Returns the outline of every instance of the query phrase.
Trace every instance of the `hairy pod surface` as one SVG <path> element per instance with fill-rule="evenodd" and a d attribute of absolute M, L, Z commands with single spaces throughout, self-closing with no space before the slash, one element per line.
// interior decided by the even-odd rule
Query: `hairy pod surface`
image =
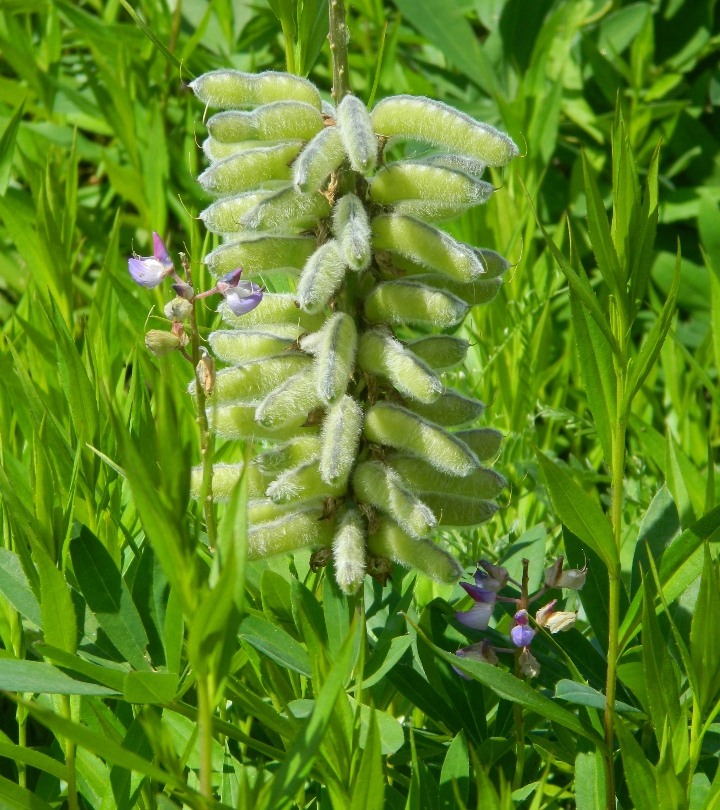
<path fill-rule="evenodd" d="M 265 141 L 261 142 L 255 141 L 245 141 L 230 143 L 225 143 L 218 141 L 209 136 L 202 144 L 203 151 L 207 159 L 213 164 L 247 151 L 261 147 L 281 146 L 290 143 L 295 143 L 297 139 L 293 141 L 281 140 Z"/>
<path fill-rule="evenodd" d="M 390 519 L 380 519 L 377 532 L 368 538 L 368 550 L 376 556 L 385 557 L 405 567 L 418 569 L 433 579 L 443 583 L 454 583 L 463 573 L 463 569 L 453 556 L 428 539 L 419 539 L 412 537 Z"/>
<path fill-rule="evenodd" d="M 307 103 L 319 110 L 321 109 L 321 102 L 318 92 L 312 83 L 295 75 L 273 71 L 268 71 L 257 74 L 247 73 L 231 69 L 221 69 L 206 73 L 191 82 L 190 86 L 197 97 L 209 107 L 221 109 L 237 109 L 250 108 L 279 101 L 299 101 Z"/>
<path fill-rule="evenodd" d="M 341 518 L 332 546 L 337 582 L 343 592 L 349 595 L 356 593 L 363 583 L 366 571 L 366 520 L 357 509 L 350 509 Z"/>
<path fill-rule="evenodd" d="M 446 275 L 457 281 L 469 282 L 479 278 L 486 272 L 482 259 L 468 246 L 457 241 L 442 231 L 414 217 L 398 214 L 389 214 L 376 217 L 371 223 L 372 235 L 372 244 L 375 249 L 392 251 L 426 267 L 430 271 Z"/>
<path fill-rule="evenodd" d="M 213 501 L 223 502 L 229 499 L 242 475 L 244 467 L 243 463 L 230 464 L 218 463 L 213 466 Z M 248 497 L 257 498 L 263 496 L 272 479 L 257 463 L 250 463 L 248 470 Z M 190 491 L 192 499 L 200 499 L 202 490 L 203 470 L 201 466 L 191 468 L 191 484 Z"/>
<path fill-rule="evenodd" d="M 386 282 L 376 285 L 365 300 L 365 317 L 372 323 L 377 324 L 382 323 L 415 325 L 429 327 L 449 328 L 457 325 L 463 320 L 468 309 L 467 304 L 456 296 L 443 290 L 432 288 L 414 281 L 399 280 Z"/>
<path fill-rule="evenodd" d="M 345 484 L 332 485 L 327 483 L 321 478 L 318 461 L 310 461 L 283 473 L 269 485 L 266 493 L 269 498 L 277 503 L 287 503 L 295 501 L 319 498 L 328 498 L 337 497 L 345 493 Z"/>
<path fill-rule="evenodd" d="M 405 408 L 386 402 L 379 402 L 367 410 L 364 426 L 364 435 L 371 442 L 399 449 L 425 460 L 439 470 L 454 476 L 466 476 L 479 467 L 478 459 L 468 446 L 438 425 L 423 418 Z"/>
<path fill-rule="evenodd" d="M 433 335 L 410 341 L 406 344 L 409 350 L 433 369 L 440 370 L 449 369 L 463 362 L 470 344 L 465 339 L 444 335 Z"/>
<path fill-rule="evenodd" d="M 487 303 L 495 298 L 502 286 L 501 278 L 482 279 L 467 283 L 461 283 L 440 274 L 430 274 L 413 276 L 413 281 L 429 287 L 446 291 L 463 300 L 469 308 Z"/>
<path fill-rule="evenodd" d="M 371 236 L 371 230 L 367 214 L 361 200 L 355 194 L 349 193 L 338 199 L 333 211 L 333 231 L 339 243 L 347 263 L 353 270 L 360 271 L 367 269 L 372 259 Z"/>
<path fill-rule="evenodd" d="M 397 455 L 386 460 L 386 463 L 402 476 L 410 490 L 419 493 L 437 492 L 453 494 L 465 497 L 486 500 L 494 498 L 508 485 L 505 478 L 494 470 L 480 467 L 472 471 L 463 478 L 443 472 L 429 462 L 413 456 Z M 425 501 L 423 493 L 419 496 Z"/>
<path fill-rule="evenodd" d="M 338 106 L 335 115 L 337 127 L 353 170 L 362 174 L 366 174 L 374 170 L 376 164 L 378 151 L 378 144 L 369 113 L 364 103 L 358 97 L 347 93 Z"/>
<path fill-rule="evenodd" d="M 258 146 L 241 152 L 214 163 L 199 176 L 198 180 L 205 191 L 218 196 L 233 195 L 273 181 L 284 181 L 292 177 L 289 165 L 297 155 L 302 145 L 302 140 L 269 146 Z"/>
<path fill-rule="evenodd" d="M 381 376 L 389 380 L 392 384 L 403 396 L 423 402 L 432 402 L 440 396 L 443 390 L 442 383 L 436 374 L 421 360 L 408 350 L 396 339 L 385 331 L 371 330 L 363 333 L 359 343 L 358 358 L 358 365 L 365 372 Z"/>
<path fill-rule="evenodd" d="M 470 429 L 469 430 L 457 431 L 454 435 L 466 444 L 476 455 L 480 461 L 485 461 L 490 459 L 497 455 L 500 449 L 503 437 L 502 433 L 494 429 L 488 428 Z"/>
<path fill-rule="evenodd" d="M 309 413 L 321 405 L 321 401 L 317 394 L 313 370 L 310 368 L 294 375 L 272 389 L 256 407 L 255 418 L 259 425 L 270 430 L 281 430 L 306 421 Z M 304 355 L 311 365 L 311 359 Z"/>
<path fill-rule="evenodd" d="M 221 438 L 231 440 L 254 439 L 264 439 L 282 442 L 304 434 L 315 434 L 319 432 L 317 427 L 302 427 L 307 417 L 301 414 L 287 426 L 279 429 L 267 429 L 255 421 L 256 403 L 242 403 L 208 409 L 208 417 L 210 430 Z"/>
<path fill-rule="evenodd" d="M 257 278 L 258 276 L 282 273 L 297 275 L 315 250 L 315 239 L 311 237 L 288 235 L 273 235 L 253 234 L 219 246 L 205 257 L 205 262 L 210 272 L 217 276 L 223 276 L 239 267 L 243 268 L 245 278 Z"/>
<path fill-rule="evenodd" d="M 334 486 L 343 486 L 347 481 L 356 459 L 363 423 L 364 414 L 361 405 L 350 396 L 345 395 L 329 410 L 323 423 L 321 438 L 322 446 L 319 471 L 323 481 Z"/>
<path fill-rule="evenodd" d="M 210 135 L 219 142 L 228 143 L 257 140 L 274 140 L 301 139 L 307 141 L 323 129 L 324 124 L 321 113 L 315 105 L 298 101 L 278 101 L 258 107 L 251 111 L 227 111 L 216 114 L 208 120 L 207 125 Z"/>
<path fill-rule="evenodd" d="M 243 229 L 240 223 L 242 216 L 268 197 L 273 194 L 274 190 L 263 189 L 244 192 L 235 196 L 216 201 L 198 215 L 209 231 L 219 234 L 230 234 Z"/>
<path fill-rule="evenodd" d="M 319 398 L 325 405 L 333 404 L 345 393 L 354 368 L 358 342 L 356 325 L 352 317 L 344 313 L 336 313 L 326 323 L 321 332 L 321 338 L 314 353 L 315 357 L 314 369 L 316 390 Z"/>
<path fill-rule="evenodd" d="M 293 175 L 294 183 L 300 191 L 307 193 L 320 189 L 326 182 L 331 174 L 337 170 L 345 160 L 347 156 L 343 142 L 336 127 L 327 127 L 320 132 L 303 148 L 293 166 Z"/>
<path fill-rule="evenodd" d="M 247 330 L 268 325 L 284 324 L 291 325 L 296 325 L 306 332 L 315 332 L 324 324 L 324 318 L 322 314 L 308 314 L 296 306 L 295 296 L 291 294 L 264 294 L 261 305 L 243 316 L 236 316 L 229 309 L 225 303 L 221 304 L 218 310 L 227 324 L 233 328 Z M 277 334 L 272 327 L 266 330 Z"/>
<path fill-rule="evenodd" d="M 450 388 L 446 388 L 442 396 L 432 403 L 407 402 L 407 407 L 422 417 L 444 427 L 455 427 L 464 426 L 478 419 L 485 410 L 485 404 L 479 401 L 465 396 Z"/>
<path fill-rule="evenodd" d="M 263 523 L 278 520 L 288 515 L 299 511 L 306 512 L 314 512 L 318 520 L 322 518 L 324 499 L 313 499 L 285 504 L 278 504 L 268 498 L 257 498 L 248 501 L 248 519 L 251 524 Z"/>
<path fill-rule="evenodd" d="M 254 206 L 243 213 L 239 220 L 241 228 L 261 230 L 314 227 L 320 219 L 326 218 L 330 212 L 330 204 L 324 195 L 317 193 L 303 194 L 292 187 L 272 192 Z"/>
<path fill-rule="evenodd" d="M 482 177 L 488 165 L 483 161 L 463 155 L 448 153 L 439 153 L 418 159 L 417 162 L 432 166 L 437 166 L 444 167 L 456 170 L 477 178 Z"/>
<path fill-rule="evenodd" d="M 302 271 L 297 288 L 297 302 L 304 311 L 312 314 L 321 312 L 344 281 L 346 266 L 345 259 L 337 240 L 329 240 L 322 245 L 309 257 Z"/>
<path fill-rule="evenodd" d="M 264 451 L 257 456 L 255 462 L 260 469 L 267 473 L 277 473 L 289 467 L 295 467 L 319 457 L 322 445 L 319 436 L 303 436 L 291 440 L 279 446 Z"/>
<path fill-rule="evenodd" d="M 353 476 L 353 486 L 356 497 L 362 503 L 369 504 L 389 515 L 409 534 L 414 537 L 426 537 L 437 524 L 437 520 L 431 510 L 404 486 L 402 478 L 390 468 L 378 462 L 369 461 L 358 464 Z"/>
<path fill-rule="evenodd" d="M 278 554 L 289 553 L 302 548 L 317 546 L 331 546 L 334 533 L 334 525 L 332 521 L 318 519 L 318 512 L 313 506 L 308 509 L 291 512 L 276 520 L 252 525 L 248 532 L 248 560 L 251 561 Z"/>
<path fill-rule="evenodd" d="M 492 166 L 503 166 L 519 154 L 518 148 L 509 136 L 443 103 L 423 97 L 400 95 L 386 98 L 379 102 L 372 111 L 371 120 L 375 133 L 388 138 L 404 138 L 422 141 L 484 162 Z"/>
<path fill-rule="evenodd" d="M 267 358 L 282 352 L 293 344 L 294 340 L 291 336 L 283 336 L 261 331 L 253 331 L 241 332 L 237 330 L 219 330 L 209 334 L 209 343 L 216 357 L 226 363 L 233 365 L 239 365 L 253 360 Z"/>
<path fill-rule="evenodd" d="M 466 527 L 480 525 L 490 519 L 500 507 L 496 502 L 446 493 L 430 492 L 421 492 L 417 494 L 424 499 L 437 517 L 439 525 L 449 527 Z"/>

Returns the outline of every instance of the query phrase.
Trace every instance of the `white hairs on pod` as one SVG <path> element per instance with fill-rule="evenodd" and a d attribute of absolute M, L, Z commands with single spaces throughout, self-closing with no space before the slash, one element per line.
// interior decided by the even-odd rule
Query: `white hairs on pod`
<path fill-rule="evenodd" d="M 315 512 L 318 520 L 322 518 L 324 499 L 318 498 L 284 504 L 278 504 L 267 498 L 255 498 L 248 501 L 248 520 L 251 525 L 277 520 L 289 514 L 300 511 L 307 512 Z"/>
<path fill-rule="evenodd" d="M 495 189 L 492 185 L 462 171 L 445 166 L 429 164 L 423 161 L 403 160 L 387 165 L 378 172 L 372 182 L 370 193 L 372 200 L 385 205 L 391 205 L 406 200 L 426 200 L 464 206 L 472 206 L 484 203 L 490 198 Z"/>
<path fill-rule="evenodd" d="M 376 105 L 371 114 L 372 124 L 376 133 L 389 138 L 408 138 L 421 141 L 480 160 L 492 166 L 503 166 L 519 154 L 518 148 L 509 136 L 484 123 L 479 122 L 467 115 L 441 102 L 424 97 L 400 95 L 385 98 Z"/>
<path fill-rule="evenodd" d="M 336 115 L 336 109 L 334 105 L 328 101 L 322 99 L 321 106 L 321 111 L 323 115 L 328 117 L 334 119 Z"/>
<path fill-rule="evenodd" d="M 323 314 L 309 314 L 297 308 L 294 295 L 281 293 L 265 293 L 259 306 L 242 316 L 235 315 L 224 302 L 219 306 L 218 310 L 221 314 L 223 319 L 230 327 L 241 330 L 254 330 L 267 325 L 273 325 L 272 331 L 277 334 L 276 328 L 279 324 L 296 326 L 307 332 L 313 332 L 321 327 L 325 319 Z"/>
<path fill-rule="evenodd" d="M 243 192 L 237 195 L 216 201 L 198 215 L 207 229 L 213 233 L 226 234 L 242 230 L 240 220 L 245 213 L 253 208 L 263 200 L 276 192 L 269 189 L 263 189 Z M 286 183 L 285 188 L 290 187 Z"/>
<path fill-rule="evenodd" d="M 381 376 L 389 380 L 396 389 L 404 396 L 424 402 L 431 402 L 443 393 L 443 384 L 436 374 L 422 361 L 405 348 L 395 337 L 387 332 L 378 330 L 368 330 L 363 333 L 359 341 L 358 364 L 363 371 Z"/>
<path fill-rule="evenodd" d="M 294 341 L 293 337 L 274 334 L 270 332 L 256 331 L 241 332 L 237 330 L 219 330 L 209 334 L 208 340 L 215 356 L 223 362 L 234 365 L 238 365 L 253 360 L 270 357 L 279 354 L 292 345 Z"/>
<path fill-rule="evenodd" d="M 339 289 L 344 280 L 347 265 L 336 240 L 329 240 L 320 246 L 308 259 L 301 274 L 298 284 L 296 296 L 301 309 L 311 314 L 321 312 L 328 303 L 333 294 Z"/>
<path fill-rule="evenodd" d="M 218 162 L 258 147 L 268 147 L 286 145 L 291 143 L 296 144 L 299 139 L 269 140 L 260 142 L 256 140 L 244 141 L 229 143 L 218 141 L 212 137 L 207 137 L 202 144 L 202 149 L 205 156 L 213 165 Z"/>
<path fill-rule="evenodd" d="M 282 273 L 297 275 L 304 266 L 315 249 L 316 240 L 312 237 L 281 234 L 251 234 L 222 245 L 209 253 L 204 260 L 210 272 L 217 276 L 223 276 L 240 267 L 244 269 L 243 277 L 253 279 L 263 275 Z"/>
<path fill-rule="evenodd" d="M 317 190 L 322 187 L 332 173 L 338 169 L 344 161 L 347 155 L 341 138 L 336 127 L 330 126 L 321 131 L 306 145 L 297 158 L 293 166 L 293 176 L 295 184 L 300 191 L 308 193 Z"/>
<path fill-rule="evenodd" d="M 480 461 L 485 461 L 494 457 L 499 451 L 502 441 L 503 435 L 499 431 L 489 428 L 480 428 L 461 431 L 456 432 L 454 435 L 468 446 L 476 455 Z"/>
<path fill-rule="evenodd" d="M 399 454 L 387 459 L 387 463 L 404 478 L 407 485 L 412 491 L 420 493 L 434 492 L 484 500 L 495 498 L 508 484 L 504 477 L 492 469 L 481 467 L 474 470 L 464 477 L 459 477 L 440 470 L 431 463 L 416 456 Z M 424 495 L 419 496 L 425 500 Z"/>
<path fill-rule="evenodd" d="M 210 430 L 220 437 L 229 440 L 252 439 L 264 439 L 281 442 L 300 436 L 318 434 L 319 427 L 302 427 L 306 419 L 306 415 L 301 414 L 287 426 L 279 429 L 267 429 L 255 421 L 255 415 L 257 403 L 237 403 L 232 405 L 208 408 L 208 417 Z"/>
<path fill-rule="evenodd" d="M 232 69 L 220 69 L 203 74 L 189 84 L 197 98 L 210 107 L 224 109 L 238 109 L 249 108 L 280 101 L 301 101 L 321 110 L 321 101 L 315 86 L 307 80 L 288 73 L 272 71 L 267 71 L 257 74 L 247 73 Z"/>
<path fill-rule="evenodd" d="M 471 423 L 481 416 L 485 409 L 485 404 L 478 400 L 463 395 L 452 388 L 446 388 L 441 397 L 431 403 L 423 403 L 415 401 L 407 401 L 407 408 L 433 423 L 446 427 L 458 427 Z"/>
<path fill-rule="evenodd" d="M 333 404 L 345 393 L 354 367 L 357 345 L 357 330 L 353 318 L 345 313 L 339 312 L 330 317 L 320 333 L 322 337 L 314 353 L 315 357 L 314 371 L 317 394 L 324 404 Z"/>
<path fill-rule="evenodd" d="M 321 442 L 318 436 L 303 436 L 291 440 L 277 447 L 266 450 L 256 457 L 255 462 L 259 468 L 266 472 L 277 473 L 288 467 L 294 467 L 319 457 L 321 449 Z"/>
<path fill-rule="evenodd" d="M 213 500 L 217 502 L 223 502 L 228 500 L 232 494 L 243 472 L 244 464 L 242 462 L 233 464 L 223 463 L 214 464 L 212 484 L 213 490 Z M 251 463 L 248 469 L 248 497 L 262 497 L 274 477 L 269 475 L 255 463 Z M 201 497 L 203 476 L 204 471 L 201 465 L 191 468 L 191 483 L 190 490 L 192 498 L 196 500 Z"/>
<path fill-rule="evenodd" d="M 432 335 L 410 341 L 406 344 L 408 349 L 432 368 L 438 370 L 444 370 L 456 366 L 464 360 L 470 344 L 466 340 L 446 335 Z"/>
<path fill-rule="evenodd" d="M 318 461 L 309 461 L 283 473 L 270 484 L 266 492 L 267 496 L 277 503 L 286 503 L 299 500 L 315 498 L 334 498 L 343 495 L 346 490 L 346 483 L 338 485 L 327 484 L 320 476 Z"/>
<path fill-rule="evenodd" d="M 316 509 L 312 507 L 308 509 L 291 512 L 276 520 L 252 525 L 248 532 L 248 560 L 251 561 L 282 553 L 286 554 L 306 547 L 319 546 L 330 547 L 333 538 L 335 525 L 331 520 L 319 520 Z"/>
<path fill-rule="evenodd" d="M 320 219 L 326 218 L 330 212 L 330 204 L 325 196 L 315 192 L 308 194 L 299 193 L 293 186 L 270 193 L 242 215 L 239 222 L 242 227 L 252 230 L 285 229 L 289 227 L 304 228 L 314 227 Z"/>
<path fill-rule="evenodd" d="M 352 94 L 346 94 L 338 106 L 335 117 L 338 129 L 353 169 L 363 175 L 373 171 L 377 162 L 378 144 L 367 108 L 363 102 Z"/>
<path fill-rule="evenodd" d="M 463 320 L 468 310 L 468 305 L 461 299 L 446 291 L 429 287 L 413 281 L 400 280 L 384 282 L 376 285 L 365 299 L 364 310 L 366 318 L 372 323 L 384 323 L 408 325 L 429 326 L 444 328 L 455 326 Z"/>
<path fill-rule="evenodd" d="M 206 192 L 220 196 L 232 195 L 261 186 L 271 181 L 289 180 L 292 175 L 289 165 L 297 155 L 302 145 L 302 140 L 271 146 L 259 146 L 241 152 L 214 163 L 199 176 L 198 181 Z"/>
<path fill-rule="evenodd" d="M 310 412 L 322 405 L 316 391 L 313 369 L 308 369 L 289 378 L 269 392 L 257 406 L 255 414 L 255 418 L 259 425 L 269 430 L 275 430 L 282 429 L 306 420 Z"/>
<path fill-rule="evenodd" d="M 418 491 L 417 495 L 424 500 L 438 518 L 438 525 L 449 527 L 461 527 L 478 526 L 490 519 L 500 508 L 496 502 L 472 497 L 466 497 L 450 493 L 424 492 Z"/>
<path fill-rule="evenodd" d="M 348 264 L 353 270 L 360 271 L 367 269 L 372 259 L 371 236 L 370 224 L 364 207 L 361 200 L 355 194 L 349 193 L 342 197 L 336 202 L 333 212 L 333 230 Z"/>
<path fill-rule="evenodd" d="M 340 485 L 346 482 L 356 458 L 363 424 L 363 411 L 359 403 L 345 394 L 334 406 L 329 409 L 323 423 L 321 436 L 320 475 L 327 484 Z"/>
<path fill-rule="evenodd" d="M 356 593 L 364 581 L 366 570 L 366 553 L 365 549 L 366 531 L 366 522 L 359 510 L 351 509 L 343 515 L 333 541 L 333 558 L 335 565 L 336 580 L 342 591 L 349 595 Z"/>
<path fill-rule="evenodd" d="M 463 155 L 448 153 L 440 153 L 418 159 L 417 162 L 426 164 L 432 166 L 442 166 L 459 171 L 463 172 L 474 177 L 480 178 L 484 173 L 487 166 L 485 162 Z"/>
<path fill-rule="evenodd" d="M 293 101 L 277 101 L 258 107 L 251 111 L 227 111 L 216 114 L 208 120 L 207 125 L 210 135 L 219 142 L 230 143 L 255 140 L 269 141 L 293 138 L 309 140 L 322 129 L 324 125 L 321 112 L 314 106 L 305 102 Z"/>

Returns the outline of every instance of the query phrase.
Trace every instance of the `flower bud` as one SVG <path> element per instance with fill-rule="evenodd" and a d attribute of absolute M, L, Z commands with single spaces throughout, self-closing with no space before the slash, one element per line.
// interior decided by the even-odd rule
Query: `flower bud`
<path fill-rule="evenodd" d="M 159 358 L 165 357 L 174 351 L 180 349 L 182 344 L 180 338 L 172 332 L 168 332 L 160 330 L 149 330 L 145 337 L 145 344 L 148 350 L 155 356 Z"/>
<path fill-rule="evenodd" d="M 488 590 L 498 592 L 506 585 L 509 578 L 509 571 L 504 567 L 491 564 L 489 561 L 483 559 L 478 562 L 479 567 L 475 574 L 475 580 L 476 584 Z M 488 497 L 494 497 L 499 491 L 498 490 Z M 477 497 L 483 497 L 479 493 Z"/>
<path fill-rule="evenodd" d="M 173 290 L 177 296 L 188 301 L 192 301 L 195 295 L 194 288 L 188 283 L 179 282 L 172 285 Z"/>
<path fill-rule="evenodd" d="M 192 303 L 184 298 L 178 296 L 164 306 L 164 313 L 168 320 L 184 321 L 190 317 L 193 307 Z"/>
<path fill-rule="evenodd" d="M 528 647 L 532 642 L 535 632 L 529 625 L 528 615 L 526 610 L 521 610 L 516 613 L 514 617 L 515 625 L 511 630 L 510 636 L 513 643 L 516 647 Z"/>

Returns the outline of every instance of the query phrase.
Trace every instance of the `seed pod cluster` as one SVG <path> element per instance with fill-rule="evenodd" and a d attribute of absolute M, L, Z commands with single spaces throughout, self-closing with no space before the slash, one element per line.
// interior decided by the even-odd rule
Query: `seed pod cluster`
<path fill-rule="evenodd" d="M 518 154 L 510 137 L 439 102 L 411 96 L 386 97 L 370 112 L 358 98 L 348 94 L 335 109 L 323 102 L 312 84 L 291 75 L 270 72 L 254 75 L 224 69 L 200 77 L 191 86 L 207 107 L 222 110 L 210 118 L 204 151 L 211 163 L 198 180 L 216 199 L 201 215 L 207 227 L 224 241 L 204 259 L 217 277 L 242 266 L 245 277 L 282 281 L 289 293 L 267 292 L 260 306 L 240 318 L 221 305 L 224 327 L 210 334 L 210 347 L 226 368 L 218 371 L 208 405 L 209 424 L 219 437 L 267 442 L 249 466 L 249 555 L 251 559 L 308 547 L 325 548 L 333 556 L 337 581 L 347 594 L 361 587 L 367 569 L 379 570 L 375 556 L 420 569 L 441 582 L 453 582 L 462 573 L 455 559 L 430 538 L 436 526 L 476 526 L 493 516 L 505 479 L 487 466 L 499 450 L 501 435 L 495 430 L 474 426 L 485 405 L 444 385 L 443 372 L 463 362 L 469 343 L 447 332 L 459 329 L 471 308 L 493 299 L 510 264 L 496 252 L 459 242 L 434 224 L 489 200 L 495 189 L 481 178 L 486 165 L 501 166 Z M 427 143 L 435 153 L 425 158 L 387 162 L 383 151 L 400 138 Z M 217 465 L 214 480 L 215 498 L 227 498 L 242 473 L 242 465 Z M 201 493 L 201 471 L 193 475 L 193 495 Z"/>

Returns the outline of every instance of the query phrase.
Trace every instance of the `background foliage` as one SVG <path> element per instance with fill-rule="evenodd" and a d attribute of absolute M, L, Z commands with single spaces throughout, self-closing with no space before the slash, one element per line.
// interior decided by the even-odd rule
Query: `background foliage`
<path fill-rule="evenodd" d="M 36 810 L 71 799 L 66 761 L 74 762 L 81 805 L 95 808 L 168 806 L 172 798 L 199 807 L 195 676 L 200 660 L 215 675 L 218 700 L 211 760 L 219 800 L 238 807 L 456 807 L 601 807 L 601 764 L 590 742 L 603 699 L 607 613 L 602 567 L 592 559 L 578 628 L 539 648 L 541 696 L 557 694 L 553 710 L 526 701 L 525 768 L 516 784 L 511 695 L 456 676 L 415 629 L 449 652 L 475 638 L 443 618 L 461 594 L 399 571 L 385 589 L 368 579 L 364 596 L 366 634 L 352 621 L 356 607 L 309 567 L 307 555 L 247 566 L 245 609 L 234 641 L 241 604 L 217 605 L 203 582 L 218 575 L 187 489 L 188 471 L 199 455 L 186 365 L 178 355 L 157 362 L 144 350 L 143 335 L 161 310 L 161 294 L 134 289 L 124 265 L 131 248 L 147 254 L 153 228 L 190 256 L 199 275 L 205 237 L 194 216 L 206 203 L 194 179 L 201 167 L 202 110 L 184 83 L 208 69 L 230 65 L 246 70 L 284 69 L 287 42 L 299 38 L 292 60 L 328 95 L 331 82 L 323 0 L 305 0 L 283 28 L 278 20 L 288 3 L 230 0 L 143 0 L 131 11 L 122 0 L 5 0 L 0 9 L 0 481 L 3 547 L 0 551 L 0 688 L 0 794 L 4 803 Z M 587 493 L 609 507 L 609 481 L 575 348 L 566 283 L 546 246 L 519 181 L 524 180 L 546 229 L 569 255 L 566 214 L 584 267 L 595 266 L 588 236 L 581 153 L 585 153 L 608 205 L 611 187 L 610 131 L 618 98 L 642 179 L 660 140 L 660 210 L 647 310 L 635 326 L 633 342 L 640 346 L 670 288 L 678 239 L 683 250 L 678 308 L 659 358 L 635 402 L 630 423 L 621 551 L 625 596 L 640 602 L 639 560 L 659 559 L 684 530 L 710 514 L 695 535 L 711 542 L 678 567 L 666 594 L 670 608 L 656 622 L 646 589 L 643 628 L 619 661 L 626 777 L 618 764 L 618 797 L 623 807 L 645 807 L 633 783 L 652 785 L 654 807 L 712 807 L 719 791 L 713 702 L 718 670 L 715 484 L 720 407 L 720 138 L 720 30 L 713 0 L 607 3 L 597 0 L 357 0 L 349 4 L 351 86 L 365 100 L 402 92 L 437 97 L 509 132 L 527 153 L 493 181 L 500 188 L 489 207 L 472 211 L 447 227 L 467 242 L 498 250 L 517 264 L 493 305 L 475 310 L 468 332 L 475 344 L 452 383 L 489 403 L 487 421 L 508 435 L 497 466 L 511 481 L 507 507 L 483 530 L 444 536 L 466 566 L 485 555 L 518 573 L 524 555 L 538 583 L 544 561 L 559 552 L 581 566 L 584 549 L 554 516 L 531 446 L 553 455 Z M 683 641 L 704 679 L 706 730 L 688 800 L 675 784 L 687 766 L 679 731 L 688 725 Z M 230 461 L 237 448 L 220 446 L 217 459 Z M 669 701 L 657 709 L 656 683 Z"/>

